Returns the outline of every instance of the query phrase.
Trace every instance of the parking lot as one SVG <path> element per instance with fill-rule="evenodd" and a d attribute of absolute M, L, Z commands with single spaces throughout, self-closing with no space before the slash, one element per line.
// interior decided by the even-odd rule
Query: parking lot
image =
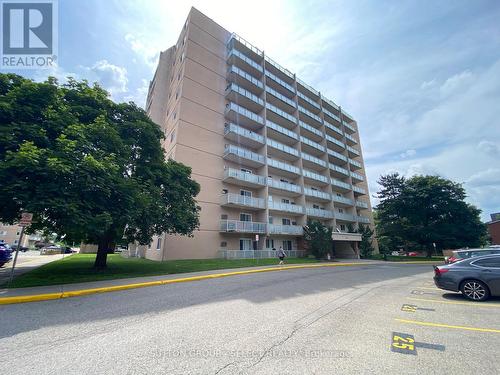
<path fill-rule="evenodd" d="M 239 276 L 36 303 L 3 306 L 0 326 L 0 351 L 11 374 L 79 374 L 83 373 L 224 374 L 244 373 L 251 374 L 325 374 L 338 373 L 373 374 L 439 374 L 500 374 L 498 347 L 500 340 L 500 302 L 498 298 L 482 303 L 468 302 L 459 295 L 439 290 L 432 283 L 432 265 L 384 263 L 349 267 L 298 270 Z"/>

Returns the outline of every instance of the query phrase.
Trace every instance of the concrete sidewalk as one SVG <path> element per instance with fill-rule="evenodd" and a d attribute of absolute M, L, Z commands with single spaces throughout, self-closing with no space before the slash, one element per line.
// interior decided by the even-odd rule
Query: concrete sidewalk
<path fill-rule="evenodd" d="M 358 266 L 386 263 L 381 261 L 354 259 L 347 259 L 333 262 L 326 262 L 294 264 L 279 266 L 273 266 L 251 267 L 213 270 L 207 271 L 187 273 L 180 273 L 154 276 L 131 278 L 108 280 L 80 283 L 47 286 L 23 288 L 0 289 L 0 298 L 48 294 L 73 292 L 101 288 L 109 288 L 147 283 L 151 283 L 170 280 L 196 278 L 211 275 L 218 277 L 233 276 L 228 274 L 240 274 L 257 272 L 258 270 L 281 271 L 305 268 L 316 268 L 343 266 Z"/>

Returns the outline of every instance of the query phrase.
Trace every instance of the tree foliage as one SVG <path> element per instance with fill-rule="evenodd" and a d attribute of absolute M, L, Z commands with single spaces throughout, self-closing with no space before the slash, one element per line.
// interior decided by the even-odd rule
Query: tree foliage
<path fill-rule="evenodd" d="M 70 78 L 66 84 L 59 84 L 53 77 L 40 84 L 13 74 L 0 74 L 0 192 L 0 221 L 11 223 L 19 219 L 21 211 L 34 212 L 34 222 L 30 230 L 42 229 L 57 233 L 67 241 L 98 243 L 97 267 L 105 267 L 107 250 L 123 238 L 130 242 L 137 241 L 141 244 L 151 243 L 152 236 L 163 233 L 189 235 L 198 227 L 198 207 L 194 199 L 199 191 L 199 185 L 190 178 L 191 168 L 171 160 L 166 161 L 160 142 L 164 132 L 148 118 L 145 112 L 133 103 L 115 103 L 110 100 L 106 91 L 96 85 L 91 86 L 85 81 L 80 82 Z"/>
<path fill-rule="evenodd" d="M 402 247 L 406 249 L 425 249 L 429 257 L 433 249 L 433 242 L 440 249 L 480 246 L 484 243 L 486 228 L 480 220 L 480 210 L 465 202 L 466 194 L 462 185 L 438 176 L 415 176 L 407 179 L 396 173 L 380 177 L 378 183 L 383 187 L 376 195 L 381 200 L 376 210 L 376 226 L 380 246 Z"/>
<path fill-rule="evenodd" d="M 304 239 L 306 243 L 308 250 L 318 259 L 324 258 L 328 252 L 332 249 L 332 228 L 326 226 L 319 221 L 310 219 L 308 219 L 307 224 L 304 228 Z"/>
<path fill-rule="evenodd" d="M 359 247 L 360 253 L 363 258 L 366 258 L 371 256 L 374 250 L 373 243 L 373 237 L 374 231 L 367 225 L 360 224 L 359 226 L 358 233 L 362 234 L 362 239 L 359 245 Z"/>

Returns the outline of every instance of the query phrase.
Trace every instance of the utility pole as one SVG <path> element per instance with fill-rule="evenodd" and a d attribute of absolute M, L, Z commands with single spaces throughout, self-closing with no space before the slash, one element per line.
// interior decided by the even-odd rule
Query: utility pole
<path fill-rule="evenodd" d="M 29 213 L 22 213 L 21 221 L 17 224 L 22 227 L 19 240 L 16 249 L 16 251 L 12 267 L 9 282 L 9 286 L 12 281 L 14 276 L 15 267 L 17 262 L 18 255 L 20 246 L 22 246 L 22 242 L 24 234 L 25 227 L 30 225 L 32 221 L 33 214 Z"/>

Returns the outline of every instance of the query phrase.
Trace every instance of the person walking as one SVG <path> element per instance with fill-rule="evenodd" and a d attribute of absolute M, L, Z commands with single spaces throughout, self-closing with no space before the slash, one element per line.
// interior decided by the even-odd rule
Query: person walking
<path fill-rule="evenodd" d="M 279 260 L 279 265 L 283 265 L 284 263 L 284 259 L 286 256 L 286 254 L 282 247 L 280 245 L 279 251 L 278 249 L 277 255 L 280 261 Z"/>

